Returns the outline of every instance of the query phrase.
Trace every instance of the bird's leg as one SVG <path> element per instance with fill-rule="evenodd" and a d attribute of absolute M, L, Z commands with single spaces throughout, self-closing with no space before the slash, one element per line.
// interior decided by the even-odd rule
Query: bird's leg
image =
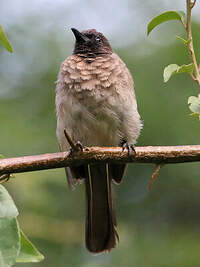
<path fill-rule="evenodd" d="M 123 153 L 125 149 L 126 150 L 128 151 L 128 152 L 129 157 L 132 153 L 132 155 L 136 155 L 136 153 L 135 148 L 133 144 L 130 144 L 126 141 L 128 140 L 122 139 L 120 145 L 121 143 Z"/>

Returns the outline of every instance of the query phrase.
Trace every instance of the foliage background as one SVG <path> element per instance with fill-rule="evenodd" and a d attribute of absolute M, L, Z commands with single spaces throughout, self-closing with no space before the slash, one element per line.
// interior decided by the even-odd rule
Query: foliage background
<path fill-rule="evenodd" d="M 163 83 L 162 74 L 164 66 L 173 63 L 179 64 L 190 63 L 186 48 L 175 38 L 176 34 L 185 35 L 179 23 L 173 21 L 162 25 L 151 33 L 150 37 L 146 38 L 146 27 L 150 19 L 161 12 L 172 9 L 185 9 L 185 1 L 170 1 L 166 4 L 160 1 L 114 1 L 105 2 L 72 0 L 55 2 L 48 0 L 30 2 L 23 0 L 10 1 L 2 0 L 0 4 L 0 13 L 1 23 L 14 48 L 14 54 L 10 55 L 0 47 L 0 153 L 7 157 L 27 155 L 59 151 L 55 134 L 56 123 L 54 101 L 54 84 L 62 59 L 71 54 L 74 39 L 69 29 L 74 26 L 80 29 L 95 28 L 105 33 L 115 50 L 126 63 L 133 74 L 140 113 L 144 121 L 144 128 L 137 145 L 173 145 L 200 144 L 199 122 L 188 115 L 187 98 L 191 95 L 196 95 L 197 87 L 187 74 L 174 76 L 167 84 Z M 20 211 L 19 221 L 23 230 L 46 257 L 45 261 L 37 264 L 37 266 L 75 266 L 92 267 L 107 266 L 165 266 L 199 266 L 200 234 L 199 226 L 200 220 L 200 195 L 199 163 L 164 166 L 150 193 L 146 190 L 154 166 L 147 164 L 135 164 L 130 166 L 123 183 L 116 188 L 116 202 L 120 239 L 119 246 L 109 254 L 93 256 L 84 249 L 84 186 L 79 186 L 73 193 L 68 190 L 63 169 L 35 172 L 15 175 L 6 186 L 13 197 Z M 199 55 L 200 31 L 200 22 L 197 17 L 200 8 L 196 7 L 194 11 L 193 33 L 198 56 Z M 30 267 L 36 265 L 29 263 Z"/>

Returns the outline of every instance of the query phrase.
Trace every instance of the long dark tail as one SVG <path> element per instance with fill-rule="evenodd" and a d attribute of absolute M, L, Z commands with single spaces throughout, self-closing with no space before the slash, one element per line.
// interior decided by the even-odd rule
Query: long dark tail
<path fill-rule="evenodd" d="M 85 180 L 86 190 L 87 211 L 86 218 L 86 246 L 89 251 L 95 253 L 99 253 L 105 251 L 109 251 L 116 246 L 118 239 L 118 235 L 116 229 L 116 221 L 115 214 L 113 208 L 112 192 L 111 183 L 111 179 L 108 168 L 108 164 L 96 164 L 92 165 L 87 165 L 87 175 Z"/>

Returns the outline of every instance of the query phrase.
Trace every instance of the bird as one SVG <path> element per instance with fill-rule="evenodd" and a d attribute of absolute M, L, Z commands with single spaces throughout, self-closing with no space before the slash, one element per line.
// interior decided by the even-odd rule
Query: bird
<path fill-rule="evenodd" d="M 64 60 L 61 64 L 56 84 L 56 94 L 55 101 L 56 105 L 57 127 L 56 133 L 61 151 L 67 151 L 71 148 L 65 137 L 65 130 L 75 140 L 81 143 L 84 147 L 97 146 L 121 146 L 129 151 L 134 151 L 134 146 L 140 134 L 142 127 L 142 122 L 138 111 L 132 76 L 126 65 L 112 49 L 106 37 L 95 29 L 91 29 L 80 31 L 74 28 L 71 28 L 75 38 L 75 43 L 73 53 Z M 117 245 L 119 238 L 116 227 L 117 226 L 113 198 L 113 183 L 120 184 L 126 168 L 126 164 L 99 164 L 95 163 L 72 167 L 65 167 L 69 187 L 72 188 L 81 181 L 85 182 L 86 201 L 85 240 L 86 247 L 90 252 L 95 253 L 110 252 Z"/>

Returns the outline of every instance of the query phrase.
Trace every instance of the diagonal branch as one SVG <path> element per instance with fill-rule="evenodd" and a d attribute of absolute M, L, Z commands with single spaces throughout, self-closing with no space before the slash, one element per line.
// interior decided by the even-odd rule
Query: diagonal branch
<path fill-rule="evenodd" d="M 200 145 L 189 145 L 185 146 L 157 146 L 135 147 L 136 155 L 130 155 L 126 152 L 122 152 L 122 149 L 119 147 L 91 147 L 86 150 L 82 152 L 74 152 L 72 155 L 68 152 L 62 152 L 45 154 L 21 157 L 14 158 L 0 159 L 0 176 L 4 174 L 25 172 L 64 167 L 69 166 L 75 166 L 83 164 L 94 163 L 106 162 L 119 163 L 134 163 L 132 162 L 142 163 L 165 164 L 176 163 L 193 162 L 200 161 Z"/>

